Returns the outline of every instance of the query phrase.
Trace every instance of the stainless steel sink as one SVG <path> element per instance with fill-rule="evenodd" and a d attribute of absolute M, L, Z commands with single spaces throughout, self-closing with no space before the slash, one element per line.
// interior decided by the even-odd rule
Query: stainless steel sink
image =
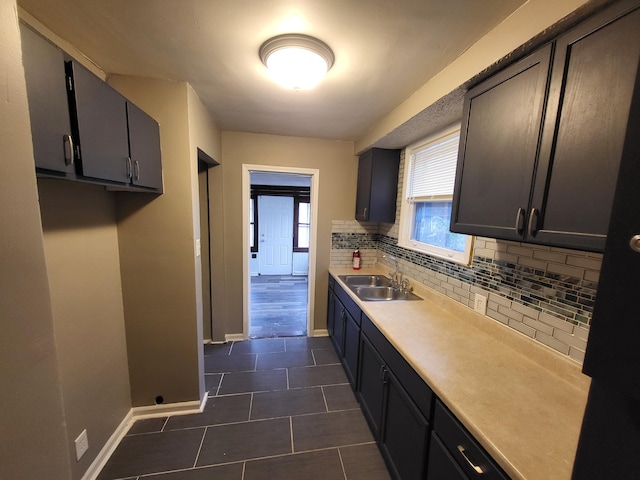
<path fill-rule="evenodd" d="M 339 277 L 348 285 L 351 286 L 369 286 L 373 287 L 382 286 L 391 286 L 391 280 L 383 275 L 344 275 Z"/>
<path fill-rule="evenodd" d="M 422 300 L 420 297 L 410 292 L 404 292 L 398 288 L 392 286 L 392 282 L 388 277 L 381 275 L 343 275 L 338 277 L 345 282 L 349 287 L 361 300 L 368 301 L 392 301 L 415 300 Z"/>
<path fill-rule="evenodd" d="M 389 286 L 368 286 L 364 287 L 357 287 L 351 288 L 360 299 L 367 301 L 385 301 L 408 300 L 422 300 L 421 298 L 411 292 L 404 292 L 397 288 Z"/>

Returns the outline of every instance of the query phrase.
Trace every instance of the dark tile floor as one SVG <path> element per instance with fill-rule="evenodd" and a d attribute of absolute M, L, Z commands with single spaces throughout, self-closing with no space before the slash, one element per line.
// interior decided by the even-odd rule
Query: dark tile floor
<path fill-rule="evenodd" d="M 249 338 L 265 338 L 299 336 L 307 336 L 307 314 L 308 280 L 307 276 L 299 276 L 262 275 L 251 277 L 251 290 L 250 294 L 251 304 Z"/>
<path fill-rule="evenodd" d="M 389 475 L 329 339 L 300 337 L 262 339 L 205 346 L 206 383 L 210 396 L 203 413 L 141 420 L 136 422 L 116 450 L 99 476 L 99 480 L 125 479 L 132 480 L 389 480 Z"/>

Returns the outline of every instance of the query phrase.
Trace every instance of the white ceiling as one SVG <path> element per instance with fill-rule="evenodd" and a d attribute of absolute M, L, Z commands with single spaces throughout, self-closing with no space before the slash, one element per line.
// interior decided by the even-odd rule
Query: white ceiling
<path fill-rule="evenodd" d="M 347 140 L 357 140 L 378 120 L 383 117 L 522 4 L 524 0 L 89 0 L 18 0 L 19 5 L 58 35 L 73 44 L 109 74 L 121 74 L 186 81 L 190 83 L 214 117 L 221 130 L 229 130 Z M 336 56 L 335 64 L 321 84 L 312 91 L 288 91 L 280 87 L 269 78 L 258 56 L 258 48 L 267 38 L 283 33 L 303 33 L 315 36 L 330 45 Z"/>

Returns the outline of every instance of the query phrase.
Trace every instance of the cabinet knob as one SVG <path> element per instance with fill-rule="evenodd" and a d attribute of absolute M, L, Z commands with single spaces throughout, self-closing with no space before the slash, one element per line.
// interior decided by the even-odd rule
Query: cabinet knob
<path fill-rule="evenodd" d="M 640 234 L 637 234 L 630 239 L 630 246 L 633 251 L 640 253 Z"/>

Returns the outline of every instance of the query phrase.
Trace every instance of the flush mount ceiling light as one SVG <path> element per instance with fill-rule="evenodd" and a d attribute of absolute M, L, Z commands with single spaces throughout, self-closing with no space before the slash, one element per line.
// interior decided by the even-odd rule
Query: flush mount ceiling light
<path fill-rule="evenodd" d="M 264 42 L 258 51 L 261 59 L 276 82 L 287 88 L 298 90 L 311 89 L 316 85 L 333 65 L 335 57 L 330 47 L 323 42 L 313 37 L 302 34 L 284 34 L 272 38 Z"/>

